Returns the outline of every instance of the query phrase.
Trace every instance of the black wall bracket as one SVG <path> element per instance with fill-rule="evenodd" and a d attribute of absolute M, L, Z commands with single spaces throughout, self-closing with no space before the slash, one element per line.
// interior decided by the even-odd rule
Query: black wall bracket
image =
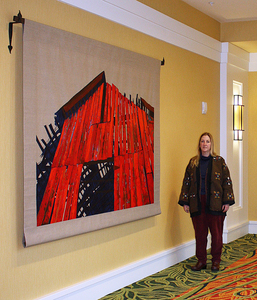
<path fill-rule="evenodd" d="M 12 48 L 13 50 L 12 44 L 12 40 L 13 28 L 13 24 L 19 24 L 19 23 L 23 24 L 25 23 L 25 19 L 21 17 L 23 16 L 22 15 L 20 11 L 19 11 L 18 15 L 13 17 L 13 22 L 10 22 L 9 25 L 9 43 L 8 48 L 11 55 Z"/>

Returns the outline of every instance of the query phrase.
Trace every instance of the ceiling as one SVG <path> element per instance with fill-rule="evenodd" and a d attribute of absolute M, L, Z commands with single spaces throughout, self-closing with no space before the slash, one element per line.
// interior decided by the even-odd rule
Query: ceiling
<path fill-rule="evenodd" d="M 221 23 L 228 22 L 233 22 L 248 21 L 257 20 L 257 0 L 182 0 L 191 6 L 211 17 Z M 232 43 L 250 53 L 257 53 L 257 41 L 248 41 L 246 42 L 237 42 Z"/>
<path fill-rule="evenodd" d="M 182 0 L 191 6 L 220 22 L 231 22 L 257 20 L 257 0 Z"/>

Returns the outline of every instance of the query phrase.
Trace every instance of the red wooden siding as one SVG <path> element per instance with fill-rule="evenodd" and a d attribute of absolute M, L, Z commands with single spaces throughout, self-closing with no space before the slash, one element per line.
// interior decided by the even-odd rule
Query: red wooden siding
<path fill-rule="evenodd" d="M 109 158 L 114 158 L 114 210 L 118 210 L 154 203 L 154 122 L 145 111 L 121 94 L 115 86 L 104 82 L 96 90 L 75 113 L 65 119 L 59 143 L 53 161 L 50 175 L 37 218 L 37 226 L 76 218 L 79 185 L 83 164 L 94 161 L 104 161 Z M 86 94 L 82 91 L 73 99 L 78 103 L 78 96 Z M 72 104 L 70 100 L 67 105 L 71 108 Z"/>

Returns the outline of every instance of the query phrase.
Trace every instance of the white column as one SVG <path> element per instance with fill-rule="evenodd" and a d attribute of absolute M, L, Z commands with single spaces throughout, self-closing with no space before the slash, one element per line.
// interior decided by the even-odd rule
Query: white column
<path fill-rule="evenodd" d="M 224 226 L 223 241 L 227 243 L 248 233 L 248 192 L 247 187 L 248 183 L 247 174 L 248 176 L 247 153 L 247 123 L 248 83 L 249 57 L 249 53 L 229 43 L 222 43 L 222 47 L 220 71 L 220 153 L 226 161 L 230 170 L 234 188 L 235 198 L 236 204 L 230 208 Z M 240 83 L 244 88 L 243 102 L 245 106 L 244 116 L 245 128 L 243 135 L 243 141 L 234 141 L 233 138 L 233 89 L 235 81 L 236 82 Z"/>

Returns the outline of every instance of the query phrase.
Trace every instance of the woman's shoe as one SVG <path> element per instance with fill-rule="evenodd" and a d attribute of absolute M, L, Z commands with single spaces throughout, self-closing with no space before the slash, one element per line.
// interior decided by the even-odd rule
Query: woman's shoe
<path fill-rule="evenodd" d="M 199 271 L 203 269 L 206 269 L 206 264 L 203 263 L 198 261 L 197 264 L 191 267 L 191 270 L 195 271 Z"/>
<path fill-rule="evenodd" d="M 218 262 L 213 262 L 212 265 L 211 270 L 214 271 L 219 271 L 220 263 Z"/>

